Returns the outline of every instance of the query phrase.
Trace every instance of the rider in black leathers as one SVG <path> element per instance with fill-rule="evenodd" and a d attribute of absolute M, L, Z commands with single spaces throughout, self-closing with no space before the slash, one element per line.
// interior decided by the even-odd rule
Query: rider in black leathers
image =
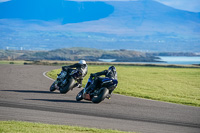
<path fill-rule="evenodd" d="M 79 82 L 75 85 L 79 88 L 83 87 L 82 86 L 82 81 L 84 76 L 85 77 L 87 73 L 88 69 L 88 67 L 85 60 L 80 60 L 79 63 L 74 64 L 69 66 L 63 66 L 62 69 L 63 71 L 70 72 L 74 69 L 71 68 L 75 68 L 81 71 L 82 73 L 82 77 L 76 82 Z"/>
<path fill-rule="evenodd" d="M 102 72 L 93 73 L 92 72 L 91 77 L 95 77 L 93 84 L 92 84 L 88 87 L 88 91 L 90 89 L 94 89 L 94 87 L 99 85 L 99 82 L 100 84 L 102 80 L 106 78 L 112 79 L 116 79 L 117 81 L 117 75 L 116 68 L 113 66 L 111 66 L 107 69 L 109 70 L 100 71 Z M 109 93 L 108 98 L 112 97 L 111 96 L 111 94 L 115 88 L 113 90 L 109 90 Z M 98 77 L 102 75 L 105 75 L 105 77 Z"/>

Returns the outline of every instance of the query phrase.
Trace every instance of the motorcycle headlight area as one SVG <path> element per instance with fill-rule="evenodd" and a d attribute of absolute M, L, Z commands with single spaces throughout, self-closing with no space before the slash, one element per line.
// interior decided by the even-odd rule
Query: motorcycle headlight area
<path fill-rule="evenodd" d="M 66 71 L 62 71 L 59 77 L 60 78 L 64 78 L 67 74 L 67 72 Z"/>

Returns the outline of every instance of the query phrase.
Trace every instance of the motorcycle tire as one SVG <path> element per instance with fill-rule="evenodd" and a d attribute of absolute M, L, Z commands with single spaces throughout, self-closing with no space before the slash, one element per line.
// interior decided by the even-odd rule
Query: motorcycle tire
<path fill-rule="evenodd" d="M 55 81 L 50 87 L 50 92 L 52 92 L 56 90 L 55 85 Z"/>
<path fill-rule="evenodd" d="M 68 91 L 73 89 L 75 84 L 75 80 L 73 78 L 69 78 L 66 85 L 62 88 L 59 89 L 61 94 L 64 94 L 68 92 Z"/>
<path fill-rule="evenodd" d="M 77 94 L 76 99 L 76 101 L 81 101 L 83 98 L 83 93 L 84 89 L 83 89 Z"/>
<path fill-rule="evenodd" d="M 92 100 L 93 103 L 99 103 L 105 99 L 109 92 L 110 91 L 106 88 L 101 88 L 101 91 L 99 93 L 97 97 L 93 97 Z"/>

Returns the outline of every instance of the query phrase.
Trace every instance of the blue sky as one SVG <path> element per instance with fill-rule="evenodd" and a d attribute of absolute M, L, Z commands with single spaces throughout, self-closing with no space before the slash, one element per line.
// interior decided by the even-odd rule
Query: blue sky
<path fill-rule="evenodd" d="M 154 0 L 164 4 L 172 7 L 178 9 L 189 11 L 196 12 L 200 12 L 200 0 Z M 130 0 L 73 0 L 76 1 L 132 1 Z M 0 0 L 0 2 L 4 2 L 9 1 L 11 0 Z M 136 0 L 131 0 L 134 1 Z"/>

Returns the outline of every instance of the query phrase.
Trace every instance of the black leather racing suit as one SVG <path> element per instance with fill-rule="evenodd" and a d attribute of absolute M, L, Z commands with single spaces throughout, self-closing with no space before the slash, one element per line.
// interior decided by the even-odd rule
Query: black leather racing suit
<path fill-rule="evenodd" d="M 82 85 L 82 81 L 84 76 L 85 77 L 87 73 L 88 69 L 88 68 L 87 64 L 83 64 L 78 63 L 71 65 L 67 66 L 63 66 L 62 69 L 64 71 L 65 71 L 69 73 L 73 70 L 75 70 L 73 68 L 80 70 L 82 73 L 82 77 L 77 81 L 80 85 L 81 87 Z"/>
<path fill-rule="evenodd" d="M 100 84 L 98 83 L 101 83 L 103 79 L 107 78 L 112 79 L 116 79 L 117 81 L 117 72 L 114 73 L 114 72 L 106 70 L 92 74 L 90 75 L 93 77 L 95 77 L 95 79 L 93 83 L 90 87 L 90 89 L 94 89 L 95 86 L 99 86 Z M 110 90 L 109 93 L 110 95 L 114 89 L 112 90 Z M 102 75 L 105 75 L 105 77 L 98 77 Z"/>

